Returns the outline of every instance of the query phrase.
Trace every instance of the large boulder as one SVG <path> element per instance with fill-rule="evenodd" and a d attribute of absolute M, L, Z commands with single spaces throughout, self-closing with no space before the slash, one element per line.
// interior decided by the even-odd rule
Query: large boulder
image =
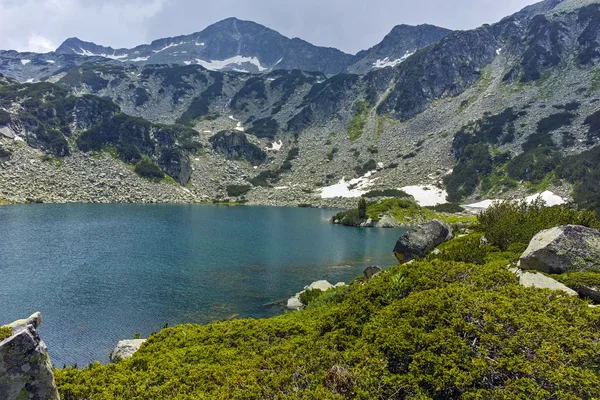
<path fill-rule="evenodd" d="M 60 400 L 55 383 L 51 365 L 46 346 L 40 338 L 37 329 L 41 323 L 41 315 L 37 312 L 27 319 L 18 321 L 6 326 L 12 330 L 12 335 L 0 341 L 0 400 L 19 400 L 23 399 L 36 400 Z"/>
<path fill-rule="evenodd" d="M 146 341 L 146 339 L 134 339 L 132 340 L 125 340 L 119 341 L 115 349 L 111 352 L 110 357 L 111 362 L 115 363 L 120 361 L 125 360 L 133 356 Z"/>
<path fill-rule="evenodd" d="M 417 257 L 423 257 L 441 244 L 452 239 L 453 235 L 452 228 L 447 224 L 439 220 L 435 220 L 428 223 L 424 223 L 409 231 L 400 237 L 394 249 L 394 253 L 401 264 L 405 263 Z"/>
<path fill-rule="evenodd" d="M 568 272 L 600 272 L 600 231 L 582 226 L 572 225 L 567 225 L 544 230 L 537 234 L 531 241 L 527 249 L 520 258 L 520 268 L 528 270 L 535 270 L 546 273 L 557 274 Z"/>

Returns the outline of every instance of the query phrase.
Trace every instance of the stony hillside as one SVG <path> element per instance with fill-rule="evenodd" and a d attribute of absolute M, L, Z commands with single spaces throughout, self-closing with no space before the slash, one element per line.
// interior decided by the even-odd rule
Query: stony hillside
<path fill-rule="evenodd" d="M 453 31 L 431 25 L 426 24 L 416 26 L 404 25 L 399 25 L 393 28 L 391 32 L 384 38 L 382 42 L 371 48 L 360 52 L 355 56 L 356 62 L 347 68 L 347 72 L 362 74 L 367 73 L 375 69 L 397 66 L 417 51 L 437 42 Z"/>
<path fill-rule="evenodd" d="M 167 66 L 163 65 L 129 66 L 118 63 L 87 63 L 55 76 L 52 81 L 76 95 L 92 94 L 111 98 L 125 113 L 159 124 L 180 124 L 196 130 L 202 149 L 191 155 L 192 170 L 190 190 L 198 197 L 244 199 L 252 203 L 296 205 L 300 203 L 319 205 L 334 204 L 327 193 L 342 191 L 345 195 L 358 196 L 366 191 L 415 185 L 432 185 L 448 188 L 451 201 L 466 201 L 481 197 L 507 197 L 519 192 L 550 188 L 567 197 L 574 186 L 576 200 L 589 206 L 590 193 L 580 190 L 598 172 L 595 164 L 570 173 L 565 166 L 573 163 L 569 156 L 584 153 L 583 160 L 593 159 L 597 147 L 598 77 L 600 6 L 592 1 L 569 0 L 562 2 L 547 0 L 494 24 L 470 31 L 455 32 L 411 56 L 396 66 L 379 69 L 364 75 L 343 73 L 330 77 L 320 73 L 282 70 L 256 75 L 230 71 L 210 71 L 198 65 Z M 341 199 L 336 204 L 343 205 L 352 201 Z M 244 190 L 226 190 L 231 185 Z"/>

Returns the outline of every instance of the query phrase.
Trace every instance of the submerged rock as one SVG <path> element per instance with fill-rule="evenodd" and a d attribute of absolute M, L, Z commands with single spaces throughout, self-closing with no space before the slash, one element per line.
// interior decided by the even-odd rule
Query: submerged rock
<path fill-rule="evenodd" d="M 115 349 L 111 353 L 109 358 L 113 363 L 121 361 L 129 358 L 133 356 L 146 341 L 146 339 L 135 339 L 131 340 L 125 340 L 119 341 Z"/>
<path fill-rule="evenodd" d="M 394 249 L 394 253 L 401 264 L 405 263 L 417 257 L 423 257 L 438 246 L 443 243 L 453 238 L 452 228 L 447 224 L 439 220 L 435 220 L 430 222 L 422 224 L 411 230 L 400 237 Z"/>
<path fill-rule="evenodd" d="M 536 270 L 544 273 L 557 274 L 568 272 L 600 272 L 600 231 L 577 225 L 567 225 L 544 230 L 537 234 L 531 241 L 527 249 L 520 258 L 520 265 L 522 269 Z"/>
<path fill-rule="evenodd" d="M 345 283 L 341 282 L 337 283 L 335 286 L 331 284 L 325 280 L 320 280 L 312 283 L 304 287 L 304 290 L 298 293 L 294 296 L 288 299 L 286 306 L 286 308 L 291 310 L 298 311 L 302 309 L 305 305 L 300 300 L 301 294 L 307 291 L 318 289 L 324 292 L 333 288 L 345 286 Z"/>
<path fill-rule="evenodd" d="M 56 388 L 50 360 L 48 355 L 46 346 L 40 338 L 37 329 L 41 323 L 41 313 L 36 313 L 27 319 L 16 321 L 8 326 L 12 331 L 12 335 L 0 342 L 0 400 L 19 400 L 23 399 L 36 400 L 58 400 L 59 396 Z"/>

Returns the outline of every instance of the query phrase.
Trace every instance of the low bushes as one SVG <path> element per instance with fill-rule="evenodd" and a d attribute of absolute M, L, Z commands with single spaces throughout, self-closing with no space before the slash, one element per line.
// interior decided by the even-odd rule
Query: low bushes
<path fill-rule="evenodd" d="M 164 172 L 160 168 L 153 160 L 148 157 L 143 157 L 135 166 L 134 171 L 142 177 L 153 180 L 162 180 L 165 176 Z"/>
<path fill-rule="evenodd" d="M 227 185 L 226 189 L 228 196 L 233 197 L 237 197 L 242 196 L 248 193 L 252 188 L 250 185 Z"/>

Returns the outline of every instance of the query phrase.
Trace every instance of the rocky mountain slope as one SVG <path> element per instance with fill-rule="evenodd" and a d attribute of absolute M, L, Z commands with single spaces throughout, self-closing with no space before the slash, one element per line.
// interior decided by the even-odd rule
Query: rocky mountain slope
<path fill-rule="evenodd" d="M 290 39 L 268 28 L 253 22 L 230 18 L 212 25 L 200 32 L 194 34 L 156 40 L 148 45 L 141 45 L 131 49 L 115 49 L 74 38 L 67 39 L 55 52 L 43 54 L 21 53 L 14 51 L 0 51 L 0 72 L 24 82 L 29 81 L 35 82 L 47 79 L 51 76 L 87 62 L 102 62 L 115 65 L 123 63 L 141 66 L 155 64 L 199 65 L 214 71 L 233 71 L 251 73 L 264 73 L 276 70 L 297 70 L 319 72 L 330 76 L 345 71 L 356 73 L 365 73 L 374 69 L 397 65 L 414 52 L 439 40 L 450 31 L 430 25 L 412 26 L 402 25 L 397 27 L 379 44 L 354 56 L 335 49 L 315 46 L 298 38 Z"/>
<path fill-rule="evenodd" d="M 370 72 L 374 69 L 397 66 L 417 51 L 437 42 L 453 31 L 428 24 L 426 24 L 416 26 L 404 25 L 399 25 L 393 28 L 391 32 L 384 38 L 382 42 L 371 48 L 360 52 L 355 56 L 356 62 L 347 68 L 347 72 L 361 74 Z"/>
<path fill-rule="evenodd" d="M 59 86 L 79 96 L 90 94 L 111 98 L 124 113 L 160 124 L 180 124 L 196 130 L 201 148 L 189 154 L 192 168 L 190 191 L 196 196 L 220 199 L 230 197 L 227 186 L 249 187 L 242 196 L 251 203 L 295 205 L 301 203 L 320 205 L 331 204 L 330 193 L 357 196 L 371 189 L 399 188 L 408 185 L 433 185 L 447 188 L 453 201 L 466 201 L 485 196 L 504 197 L 523 191 L 551 188 L 566 196 L 573 185 L 578 202 L 591 195 L 581 188 L 598 172 L 595 164 L 576 171 L 566 171 L 573 155 L 583 154 L 583 159 L 593 159 L 598 143 L 597 118 L 599 94 L 600 6 L 594 1 L 569 0 L 563 1 L 547 0 L 494 24 L 468 31 L 450 33 L 438 42 L 419 51 L 394 67 L 380 68 L 363 75 L 344 73 L 329 77 L 321 73 L 282 70 L 256 75 L 230 71 L 211 71 L 199 65 L 180 66 L 150 65 L 131 66 L 116 62 L 85 63 L 53 77 Z M 340 206 L 352 200 L 340 199 Z"/>

